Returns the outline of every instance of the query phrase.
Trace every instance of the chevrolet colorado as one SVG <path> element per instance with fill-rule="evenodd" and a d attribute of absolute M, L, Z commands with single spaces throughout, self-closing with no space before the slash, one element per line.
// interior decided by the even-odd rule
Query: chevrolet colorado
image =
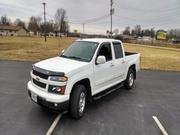
<path fill-rule="evenodd" d="M 120 40 L 95 38 L 93 39 L 83 39 L 77 40 L 71 45 L 59 56 L 45 60 L 39 62 L 34 64 L 30 73 L 32 79 L 28 82 L 27 87 L 29 95 L 33 101 L 42 106 L 62 111 L 69 110 L 70 114 L 73 118 L 79 119 L 83 116 L 86 106 L 87 101 L 92 101 L 93 97 L 98 94 L 118 84 L 123 83 L 126 89 L 130 89 L 133 87 L 137 72 L 140 68 L 140 54 L 138 53 L 125 52 L 122 42 Z"/>

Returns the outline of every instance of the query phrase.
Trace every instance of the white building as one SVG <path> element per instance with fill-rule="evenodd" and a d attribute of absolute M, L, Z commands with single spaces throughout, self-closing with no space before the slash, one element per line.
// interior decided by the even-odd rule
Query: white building
<path fill-rule="evenodd" d="M 27 29 L 20 26 L 8 25 L 0 25 L 0 36 L 29 36 L 29 31 Z"/>

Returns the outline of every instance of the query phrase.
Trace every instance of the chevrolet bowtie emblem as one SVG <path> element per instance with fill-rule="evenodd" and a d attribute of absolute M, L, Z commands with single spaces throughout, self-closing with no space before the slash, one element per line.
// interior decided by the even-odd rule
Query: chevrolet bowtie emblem
<path fill-rule="evenodd" d="M 41 79 L 38 77 L 34 78 L 38 81 Z"/>

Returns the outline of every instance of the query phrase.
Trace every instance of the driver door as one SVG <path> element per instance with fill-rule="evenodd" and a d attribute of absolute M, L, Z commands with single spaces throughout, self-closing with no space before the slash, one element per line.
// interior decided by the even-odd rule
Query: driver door
<path fill-rule="evenodd" d="M 94 67 L 94 72 L 95 88 L 95 94 L 100 92 L 100 91 L 104 90 L 105 87 L 109 85 L 110 85 L 111 81 L 110 81 L 112 77 L 113 60 L 112 57 L 112 48 L 111 43 L 107 42 L 106 43 L 102 43 L 98 51 L 97 56 L 97 57 L 100 56 L 105 56 L 106 60 L 107 61 L 103 64 L 95 64 Z"/>

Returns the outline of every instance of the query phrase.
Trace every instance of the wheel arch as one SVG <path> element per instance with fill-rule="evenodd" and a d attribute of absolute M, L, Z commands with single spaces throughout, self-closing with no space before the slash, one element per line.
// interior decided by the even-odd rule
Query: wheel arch
<path fill-rule="evenodd" d="M 129 69 L 132 69 L 134 72 L 134 79 L 136 79 L 136 65 L 134 64 L 130 66 Z"/>
<path fill-rule="evenodd" d="M 79 85 L 83 85 L 86 89 L 87 93 L 87 100 L 90 102 L 92 102 L 92 90 L 90 80 L 89 78 L 86 78 L 82 79 L 78 81 L 75 83 L 74 84 L 72 87 L 71 93 L 70 94 L 70 98 L 75 86 Z"/>

